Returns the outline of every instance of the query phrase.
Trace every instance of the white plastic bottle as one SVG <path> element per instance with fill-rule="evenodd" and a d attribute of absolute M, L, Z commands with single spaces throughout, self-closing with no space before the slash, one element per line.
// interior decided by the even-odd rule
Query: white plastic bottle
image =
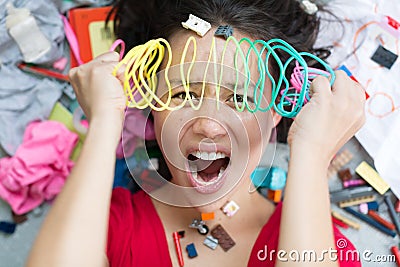
<path fill-rule="evenodd" d="M 24 8 L 15 8 L 12 3 L 7 3 L 7 9 L 6 26 L 10 34 L 16 42 L 23 56 L 25 62 L 34 63 L 38 59 L 47 53 L 51 48 L 51 42 L 47 39 L 39 28 L 34 17 L 33 17 L 28 9 Z"/>

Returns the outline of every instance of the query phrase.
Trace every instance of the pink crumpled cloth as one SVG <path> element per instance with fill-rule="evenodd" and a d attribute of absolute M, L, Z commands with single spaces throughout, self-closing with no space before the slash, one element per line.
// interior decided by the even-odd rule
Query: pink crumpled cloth
<path fill-rule="evenodd" d="M 116 155 L 118 159 L 125 158 L 129 158 L 134 153 L 137 143 L 138 138 L 146 140 L 155 140 L 155 135 L 153 123 L 144 115 L 142 110 L 130 108 L 128 108 L 125 114 L 124 126 L 122 136 L 117 148 Z"/>
<path fill-rule="evenodd" d="M 39 122 L 33 122 L 29 124 L 25 131 L 22 144 L 19 146 L 14 156 L 0 159 L 0 197 L 9 203 L 15 214 L 23 214 L 32 210 L 38 206 L 45 200 L 51 200 L 60 192 L 73 166 L 73 162 L 69 158 L 78 140 L 78 135 L 70 131 L 61 123 L 54 121 L 43 121 Z"/>

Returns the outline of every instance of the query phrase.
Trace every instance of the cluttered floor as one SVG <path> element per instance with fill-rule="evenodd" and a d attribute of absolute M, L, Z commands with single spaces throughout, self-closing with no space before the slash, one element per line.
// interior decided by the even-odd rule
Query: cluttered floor
<path fill-rule="evenodd" d="M 368 94 L 367 107 L 367 122 L 361 131 L 345 145 L 332 161 L 328 176 L 331 195 L 333 221 L 356 247 L 364 266 L 396 266 L 391 248 L 398 247 L 400 230 L 398 226 L 400 207 L 392 208 L 400 194 L 399 180 L 400 160 L 397 151 L 400 146 L 400 93 L 398 86 L 400 67 L 399 53 L 400 25 L 400 5 L 394 0 L 360 0 L 352 1 L 332 0 L 326 6 L 336 14 L 340 23 L 330 22 L 329 27 L 322 23 L 322 32 L 317 45 L 331 47 L 331 56 L 327 59 L 332 67 L 345 69 L 348 74 L 362 84 Z M 73 137 L 51 124 L 45 125 L 61 136 L 58 145 L 70 153 L 59 153 L 54 157 L 57 162 L 38 162 L 42 164 L 61 164 L 60 173 L 66 174 L 79 151 L 85 134 L 76 130 L 73 114 L 78 105 L 65 74 L 70 66 L 75 66 L 80 62 L 86 62 L 112 45 L 112 35 L 100 25 L 109 10 L 110 1 L 58 1 L 34 0 L 15 1 L 0 0 L 0 120 L 1 124 L 0 139 L 0 157 L 3 161 L 3 171 L 0 163 L 0 182 L 4 182 L 1 176 L 5 176 L 4 166 L 16 157 L 23 141 L 30 141 L 27 134 L 42 133 L 45 137 L 37 142 L 44 142 L 47 130 L 40 123 L 30 124 L 31 122 L 51 120 L 63 123 L 67 128 L 76 132 Z M 9 198 L 0 199 L 0 267 L 16 267 L 23 266 L 34 239 L 46 214 L 51 206 L 51 202 L 63 185 L 63 179 L 45 185 L 49 189 L 40 197 L 24 202 L 17 195 L 10 204 Z M 31 28 L 37 37 L 36 44 L 41 43 L 47 49 L 40 55 L 31 54 L 23 48 L 31 44 L 21 39 L 18 47 L 8 33 L 5 19 L 12 8 L 27 8 L 35 18 L 37 25 Z M 274 166 L 287 172 L 288 145 L 277 143 L 275 156 L 272 160 Z M 65 29 L 66 25 L 76 33 L 80 58 L 73 57 L 74 52 L 67 44 Z M 123 177 L 118 177 L 121 173 L 116 172 L 115 185 L 132 185 Z M 93 21 L 92 30 L 84 29 Z M 140 166 L 143 170 L 148 167 L 146 162 Z M 260 191 L 266 197 L 270 196 L 268 192 Z M 271 159 L 264 159 L 265 166 Z M 35 190 L 40 189 L 42 185 L 36 185 Z M 7 6 L 9 1 L 14 7 Z M 60 18 L 60 13 L 67 16 Z M 133 155 L 136 160 L 141 157 Z M 34 177 L 34 173 L 27 173 Z"/>

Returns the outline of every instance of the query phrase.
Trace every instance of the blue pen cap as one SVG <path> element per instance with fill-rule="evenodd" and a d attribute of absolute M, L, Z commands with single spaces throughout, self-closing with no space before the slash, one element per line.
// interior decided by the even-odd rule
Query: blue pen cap
<path fill-rule="evenodd" d="M 252 172 L 251 177 L 251 179 L 253 183 L 256 187 L 259 187 L 268 188 L 272 190 L 278 190 L 283 189 L 286 183 L 286 172 L 282 169 L 278 167 L 273 167 L 269 168 L 265 167 L 258 167 Z"/>

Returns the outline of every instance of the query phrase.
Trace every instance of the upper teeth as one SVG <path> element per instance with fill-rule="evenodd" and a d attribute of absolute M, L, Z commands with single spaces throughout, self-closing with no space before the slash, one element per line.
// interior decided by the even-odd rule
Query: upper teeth
<path fill-rule="evenodd" d="M 206 152 L 194 151 L 196 152 L 192 152 L 191 154 L 196 157 L 203 160 L 216 160 L 221 158 L 225 158 L 227 156 L 224 153 L 220 152 L 209 152 L 211 153 Z"/>

